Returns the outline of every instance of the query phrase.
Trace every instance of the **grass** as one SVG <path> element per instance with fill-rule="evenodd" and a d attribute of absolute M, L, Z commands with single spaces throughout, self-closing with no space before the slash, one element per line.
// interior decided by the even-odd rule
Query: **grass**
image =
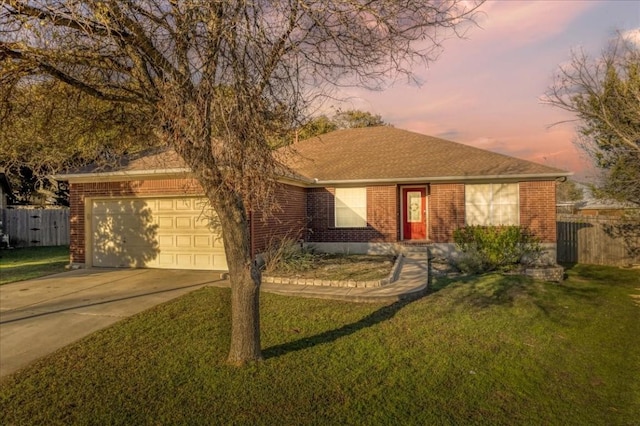
<path fill-rule="evenodd" d="M 304 261 L 281 262 L 273 271 L 268 271 L 269 275 L 285 277 L 291 277 L 314 278 L 332 280 L 352 280 L 365 281 L 382 279 L 388 277 L 394 264 L 394 255 L 352 255 L 330 254 L 304 254 Z"/>
<path fill-rule="evenodd" d="M 436 281 L 427 296 L 411 302 L 377 305 L 294 298 L 265 294 L 261 297 L 263 361 L 237 369 L 225 364 L 230 328 L 230 293 L 227 289 L 205 288 L 137 315 L 63 349 L 0 382 L 0 424 L 338 424 L 343 425 L 380 424 L 464 424 L 637 425 L 640 408 L 640 308 L 630 296 L 639 293 L 640 271 L 601 267 L 575 266 L 568 270 L 568 279 L 560 285 L 533 281 L 526 277 L 491 274 L 475 278 Z"/>
<path fill-rule="evenodd" d="M 69 262 L 69 250 L 68 246 L 48 246 L 46 247 L 38 247 L 7 249 L 0 251 L 0 285 L 23 280 L 30 279 L 65 271 L 65 267 Z"/>

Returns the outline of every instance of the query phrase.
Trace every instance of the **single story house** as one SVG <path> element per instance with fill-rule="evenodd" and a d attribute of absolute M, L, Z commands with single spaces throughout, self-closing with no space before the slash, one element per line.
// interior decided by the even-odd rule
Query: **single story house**
<path fill-rule="evenodd" d="M 376 253 L 398 250 L 407 245 L 425 246 L 444 253 L 452 252 L 454 229 L 470 224 L 492 225 L 509 224 L 526 226 L 541 240 L 555 261 L 556 234 L 555 181 L 571 174 L 561 170 L 461 144 L 391 127 L 375 127 L 341 130 L 298 142 L 285 149 L 295 151 L 283 160 L 293 173 L 280 179 L 277 194 L 279 210 L 273 217 L 258 219 L 258 213 L 251 216 L 252 251 L 259 254 L 275 236 L 292 235 L 303 243 L 327 252 Z M 71 264 L 91 267 L 143 267 L 223 270 L 227 268 L 221 237 L 210 225 L 212 217 L 206 213 L 203 191 L 179 157 L 170 150 L 127 160 L 112 170 L 81 171 L 56 177 L 70 182 L 71 236 Z"/>

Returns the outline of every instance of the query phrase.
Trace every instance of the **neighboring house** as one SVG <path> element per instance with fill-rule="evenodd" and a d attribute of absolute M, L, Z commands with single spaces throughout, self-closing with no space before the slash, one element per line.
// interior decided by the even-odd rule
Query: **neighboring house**
<path fill-rule="evenodd" d="M 619 217 L 633 215 L 637 215 L 640 211 L 640 207 L 632 203 L 603 198 L 599 198 L 594 195 L 592 189 L 589 185 L 581 183 L 576 183 L 577 188 L 581 190 L 583 196 L 581 200 L 571 202 L 557 203 L 557 214 L 573 214 L 587 216 L 598 216 Z"/>
<path fill-rule="evenodd" d="M 260 254 L 272 239 L 287 235 L 325 251 L 359 253 L 389 252 L 410 244 L 429 245 L 434 251 L 452 252 L 453 231 L 468 224 L 492 225 L 509 224 L 527 226 L 550 251 L 555 262 L 556 232 L 555 205 L 555 180 L 571 174 L 560 170 L 457 143 L 390 127 L 341 130 L 296 143 L 293 147 L 295 155 L 282 156 L 292 173 L 280 180 L 278 191 L 279 213 L 270 218 L 251 217 L 252 251 Z M 221 238 L 208 226 L 213 218 L 207 215 L 201 188 L 175 153 L 166 151 L 126 161 L 111 171 L 86 171 L 56 177 L 70 182 L 71 216 L 71 262 L 87 266 L 183 268 L 194 269 L 227 269 Z"/>
<path fill-rule="evenodd" d="M 619 202 L 612 200 L 601 200 L 589 199 L 577 203 L 574 207 L 575 213 L 579 215 L 590 216 L 608 216 L 621 217 L 636 214 L 640 211 L 639 207 L 630 203 Z"/>

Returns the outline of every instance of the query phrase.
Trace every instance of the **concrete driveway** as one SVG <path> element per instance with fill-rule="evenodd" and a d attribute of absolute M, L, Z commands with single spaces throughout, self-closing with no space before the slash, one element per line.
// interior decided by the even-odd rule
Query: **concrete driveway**
<path fill-rule="evenodd" d="M 13 373 L 34 361 L 93 332 L 106 327 L 124 318 L 204 286 L 228 286 L 228 281 L 220 279 L 220 273 L 211 271 L 162 270 L 155 269 L 96 269 L 78 270 L 0 286 L 0 377 Z"/>

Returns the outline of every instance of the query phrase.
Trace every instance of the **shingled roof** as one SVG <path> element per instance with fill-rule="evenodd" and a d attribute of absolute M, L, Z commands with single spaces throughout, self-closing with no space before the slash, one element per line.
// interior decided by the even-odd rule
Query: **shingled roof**
<path fill-rule="evenodd" d="M 103 165 L 93 163 L 79 169 L 74 170 L 71 174 L 100 174 L 136 172 L 151 171 L 188 171 L 189 169 L 182 159 L 173 149 L 163 147 L 159 148 L 153 148 L 131 155 L 124 156 L 112 163 L 107 163 Z"/>
<path fill-rule="evenodd" d="M 550 179 L 570 175 L 570 173 L 554 168 L 454 142 L 396 128 L 383 126 L 376 127 L 339 130 L 295 143 L 278 151 L 277 155 L 284 166 L 282 176 L 308 184 L 349 183 L 452 181 L 487 179 Z M 161 149 L 122 158 L 118 164 L 101 168 L 92 165 L 69 174 L 56 176 L 61 180 L 76 179 L 92 179 L 102 176 L 131 176 L 188 173 L 189 169 L 178 155 L 171 149 Z"/>
<path fill-rule="evenodd" d="M 472 179 L 493 178 L 552 178 L 570 175 L 570 173 L 554 168 L 458 143 L 391 127 L 363 128 L 340 130 L 298 142 L 282 150 L 293 150 L 294 154 L 287 157 L 286 164 L 298 173 L 319 183 L 347 181 L 399 181 Z"/>

